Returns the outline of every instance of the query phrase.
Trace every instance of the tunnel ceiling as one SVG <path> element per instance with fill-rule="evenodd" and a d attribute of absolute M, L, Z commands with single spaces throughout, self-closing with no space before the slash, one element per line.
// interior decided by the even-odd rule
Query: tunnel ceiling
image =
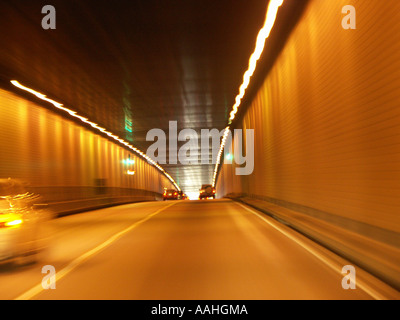
<path fill-rule="evenodd" d="M 188 128 L 197 130 L 215 128 L 221 131 L 227 124 L 228 116 L 248 65 L 248 60 L 254 49 L 257 34 L 264 22 L 268 0 L 202 0 L 82 1 L 71 0 L 46 2 L 13 0 L 1 4 L 0 22 L 1 34 L 0 62 L 2 82 L 14 78 L 75 110 L 130 142 L 145 152 L 152 141 L 146 141 L 146 134 L 150 129 L 159 128 L 168 133 L 169 121 L 177 121 L 178 130 Z M 214 166 L 210 160 L 210 164 L 196 165 L 168 164 L 162 165 L 185 192 L 198 191 L 201 183 L 211 183 Z M 56 30 L 44 30 L 41 25 L 44 15 L 40 12 L 45 4 L 52 4 L 56 10 Z"/>

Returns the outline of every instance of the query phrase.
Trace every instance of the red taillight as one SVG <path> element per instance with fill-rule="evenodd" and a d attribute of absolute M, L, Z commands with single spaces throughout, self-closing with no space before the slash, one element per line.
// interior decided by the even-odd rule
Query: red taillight
<path fill-rule="evenodd" d="M 17 227 L 21 225 L 23 221 L 22 219 L 14 219 L 16 220 L 12 220 L 4 222 L 0 222 L 0 228 L 10 228 Z"/>

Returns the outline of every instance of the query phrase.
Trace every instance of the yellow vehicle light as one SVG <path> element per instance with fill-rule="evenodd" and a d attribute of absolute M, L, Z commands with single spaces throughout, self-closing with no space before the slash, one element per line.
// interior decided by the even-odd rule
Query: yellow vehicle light
<path fill-rule="evenodd" d="M 12 227 L 17 226 L 21 224 L 22 224 L 23 220 L 21 219 L 15 219 L 17 220 L 12 220 L 4 223 L 5 226 L 8 227 Z"/>

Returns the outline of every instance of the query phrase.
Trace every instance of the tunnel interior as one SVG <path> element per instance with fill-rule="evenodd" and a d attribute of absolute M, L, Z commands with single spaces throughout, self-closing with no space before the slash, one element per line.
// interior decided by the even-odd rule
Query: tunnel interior
<path fill-rule="evenodd" d="M 399 55 L 400 41 L 400 2 L 393 0 L 389 1 L 249 0 L 162 1 L 158 0 L 121 2 L 99 1 L 52 1 L 53 14 L 43 11 L 44 1 L 16 1 L 1 2 L 0 9 L 0 68 L 0 178 L 12 178 L 26 181 L 32 191 L 42 195 L 59 216 L 91 209 L 135 202 L 162 200 L 165 189 L 176 189 L 197 200 L 201 185 L 213 184 L 218 198 L 230 199 L 259 211 L 278 220 L 343 257 L 350 259 L 395 288 L 400 289 L 400 125 Z M 240 104 L 236 105 L 262 28 L 271 21 L 271 31 L 262 42 L 263 49 Z M 54 21 L 54 28 L 45 25 Z"/>

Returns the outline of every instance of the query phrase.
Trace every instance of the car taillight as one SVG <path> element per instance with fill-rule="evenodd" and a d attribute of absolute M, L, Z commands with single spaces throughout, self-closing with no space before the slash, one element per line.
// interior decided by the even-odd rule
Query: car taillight
<path fill-rule="evenodd" d="M 8 228 L 17 227 L 22 224 L 23 220 L 21 219 L 14 219 L 16 220 L 11 220 L 4 222 L 0 222 L 0 228 Z"/>
<path fill-rule="evenodd" d="M 10 221 L 6 222 L 5 221 L 5 226 L 7 227 L 11 227 L 16 226 L 22 224 L 23 220 L 22 222 L 22 219 L 17 219 L 15 220 Z"/>

